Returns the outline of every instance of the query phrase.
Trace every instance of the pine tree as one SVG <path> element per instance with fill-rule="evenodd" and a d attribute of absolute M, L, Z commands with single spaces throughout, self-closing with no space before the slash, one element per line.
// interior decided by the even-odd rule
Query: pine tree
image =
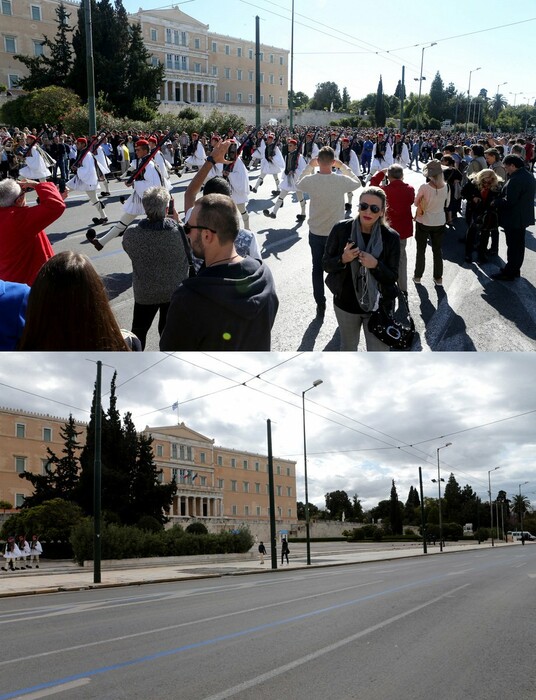
<path fill-rule="evenodd" d="M 428 107 L 429 116 L 438 120 L 444 120 L 447 116 L 446 112 L 448 100 L 448 95 L 444 88 L 444 84 L 439 72 L 439 70 L 435 76 L 430 88 Z"/>
<path fill-rule="evenodd" d="M 60 431 L 60 435 L 64 442 L 64 447 L 62 451 L 64 457 L 58 457 L 51 449 L 47 448 L 48 461 L 44 468 L 46 473 L 40 475 L 25 471 L 19 476 L 29 481 L 34 487 L 34 493 L 25 499 L 23 507 L 27 508 L 39 505 L 55 498 L 59 498 L 70 501 L 74 499 L 78 486 L 80 465 L 78 455 L 81 447 L 77 439 L 81 432 L 77 430 L 74 418 L 71 414 L 68 421 Z"/>
<path fill-rule="evenodd" d="M 391 528 L 393 535 L 401 535 L 403 531 L 403 527 L 402 510 L 401 505 L 398 499 L 395 482 L 396 481 L 392 480 L 392 486 L 390 494 L 390 502 L 389 516 Z"/>
<path fill-rule="evenodd" d="M 384 127 L 386 123 L 386 111 L 383 90 L 382 76 L 380 74 L 380 78 L 376 95 L 375 110 L 375 118 L 376 126 L 380 127 Z"/>

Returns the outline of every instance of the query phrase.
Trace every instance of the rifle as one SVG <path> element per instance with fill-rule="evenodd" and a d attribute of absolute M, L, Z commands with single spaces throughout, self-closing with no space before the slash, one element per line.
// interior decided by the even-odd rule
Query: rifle
<path fill-rule="evenodd" d="M 24 152 L 20 154 L 23 158 L 24 158 L 28 157 L 31 153 L 32 148 L 39 142 L 42 136 L 45 132 L 44 128 L 35 138 L 34 136 L 34 141 L 25 148 Z"/>
<path fill-rule="evenodd" d="M 83 159 L 88 152 L 92 152 L 91 150 L 98 137 L 94 136 L 85 148 L 78 152 L 78 154 L 74 162 L 71 166 L 71 169 L 74 173 L 80 165 Z"/>
<path fill-rule="evenodd" d="M 153 160 L 157 153 L 159 152 L 166 141 L 174 137 L 176 132 L 170 132 L 162 136 L 156 144 L 153 150 L 141 159 L 137 166 L 136 170 L 132 173 L 126 181 L 126 186 L 131 186 L 139 177 L 144 171 L 151 160 Z"/>
<path fill-rule="evenodd" d="M 236 156 L 234 160 L 223 164 L 223 170 L 224 176 L 226 176 L 233 171 L 235 162 L 239 157 L 246 145 L 251 141 L 253 136 L 256 132 L 256 130 L 254 127 L 246 136 L 241 143 L 237 149 Z"/>

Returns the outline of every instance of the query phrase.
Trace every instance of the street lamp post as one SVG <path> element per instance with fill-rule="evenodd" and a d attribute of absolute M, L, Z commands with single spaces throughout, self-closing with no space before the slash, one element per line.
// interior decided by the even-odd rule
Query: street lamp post
<path fill-rule="evenodd" d="M 466 133 L 468 132 L 469 116 L 471 102 L 470 95 L 470 90 L 472 73 L 477 71 L 481 69 L 481 67 L 477 67 L 469 72 L 468 96 L 468 105 L 467 112 L 466 127 L 465 129 Z"/>
<path fill-rule="evenodd" d="M 518 95 L 522 95 L 525 93 L 521 92 L 513 93 L 515 92 L 509 92 L 510 95 L 514 95 L 514 102 L 513 106 L 515 109 L 517 97 Z"/>
<path fill-rule="evenodd" d="M 418 132 L 420 123 L 420 108 L 422 87 L 423 75 L 423 67 L 424 53 L 425 49 L 436 45 L 438 43 L 434 42 L 429 45 L 422 48 L 421 57 L 421 62 L 419 82 L 418 106 L 417 111 L 417 121 L 416 128 Z"/>
<path fill-rule="evenodd" d="M 311 564 L 310 543 L 310 523 L 309 516 L 308 493 L 307 457 L 306 442 L 306 430 L 305 407 L 305 394 L 310 390 L 318 386 L 323 383 L 323 380 L 318 379 L 313 382 L 312 386 L 302 392 L 303 441 L 304 451 L 304 474 L 305 496 L 305 509 L 306 531 L 307 566 Z"/>
<path fill-rule="evenodd" d="M 521 486 L 525 485 L 529 483 L 530 482 L 526 481 L 519 484 L 519 502 L 520 524 L 520 532 L 522 533 L 523 531 L 523 513 L 521 499 Z M 524 543 L 524 539 L 522 534 L 522 542 Z"/>
<path fill-rule="evenodd" d="M 440 473 L 440 458 L 439 453 L 440 449 L 442 449 L 452 445 L 453 443 L 449 442 L 444 445 L 439 447 L 436 449 L 437 455 L 437 467 L 438 475 L 437 479 L 438 487 L 438 500 L 439 522 L 439 530 L 440 548 L 440 552 L 444 551 L 443 550 L 443 539 L 442 520 L 441 497 L 441 481 L 442 481 Z M 435 479 L 431 481 L 435 482 Z"/>
<path fill-rule="evenodd" d="M 497 470 L 501 467 L 498 466 L 488 471 L 488 482 L 489 492 L 490 514 L 491 535 L 492 543 L 492 547 L 494 546 L 493 525 L 493 509 L 492 505 L 491 482 L 491 478 L 490 476 L 493 471 Z"/>

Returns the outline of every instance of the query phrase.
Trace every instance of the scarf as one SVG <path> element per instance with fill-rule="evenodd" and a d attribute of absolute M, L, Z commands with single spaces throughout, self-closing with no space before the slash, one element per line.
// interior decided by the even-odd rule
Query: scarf
<path fill-rule="evenodd" d="M 352 275 L 358 303 L 365 312 L 372 312 L 378 308 L 380 293 L 378 283 L 374 276 L 372 275 L 371 270 L 365 267 L 356 259 L 351 262 Z M 356 217 L 353 222 L 351 234 L 351 240 L 356 244 L 359 249 L 371 254 L 378 259 L 383 251 L 383 242 L 379 220 L 375 224 L 372 230 L 368 244 L 365 247 L 365 244 L 359 221 L 359 217 Z"/>

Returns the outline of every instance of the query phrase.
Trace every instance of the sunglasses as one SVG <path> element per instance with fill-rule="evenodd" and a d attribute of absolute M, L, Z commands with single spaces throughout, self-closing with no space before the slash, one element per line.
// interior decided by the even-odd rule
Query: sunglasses
<path fill-rule="evenodd" d="M 198 225 L 190 225 L 189 223 L 185 223 L 183 228 L 185 232 L 188 236 L 190 234 L 192 230 L 196 229 L 203 230 L 208 230 L 212 232 L 213 233 L 217 233 L 215 230 L 210 228 L 206 226 Z"/>
<path fill-rule="evenodd" d="M 369 204 L 365 202 L 361 202 L 360 201 L 359 206 L 360 211 L 365 211 L 369 209 L 370 207 L 371 212 L 375 214 L 379 213 L 381 211 L 381 207 L 377 205 L 373 204 L 369 205 Z"/>

